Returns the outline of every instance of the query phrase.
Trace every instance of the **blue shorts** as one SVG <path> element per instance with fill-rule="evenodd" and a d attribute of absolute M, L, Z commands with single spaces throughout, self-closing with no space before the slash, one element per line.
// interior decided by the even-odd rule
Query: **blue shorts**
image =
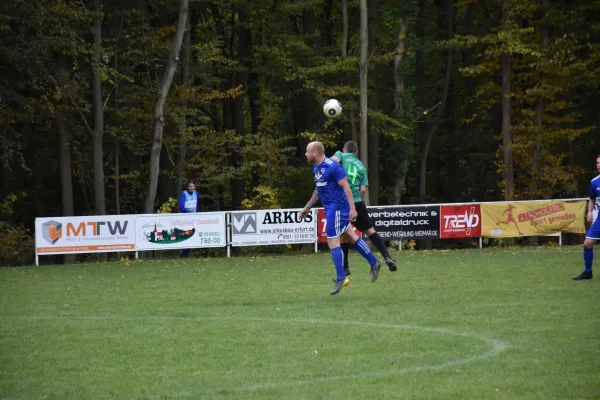
<path fill-rule="evenodd" d="M 349 213 L 349 206 L 341 209 L 334 208 L 330 209 L 325 208 L 324 210 L 326 217 L 326 232 L 328 238 L 336 238 L 343 234 L 350 226 Z"/>
<path fill-rule="evenodd" d="M 586 235 L 586 239 L 600 240 L 600 214 L 593 223 Z"/>

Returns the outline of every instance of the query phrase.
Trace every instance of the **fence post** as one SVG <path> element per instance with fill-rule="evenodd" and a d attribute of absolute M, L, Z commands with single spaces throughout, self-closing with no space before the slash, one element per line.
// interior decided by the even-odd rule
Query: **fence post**
<path fill-rule="evenodd" d="M 226 234 L 227 254 L 227 258 L 231 258 L 231 213 L 226 213 Z"/>

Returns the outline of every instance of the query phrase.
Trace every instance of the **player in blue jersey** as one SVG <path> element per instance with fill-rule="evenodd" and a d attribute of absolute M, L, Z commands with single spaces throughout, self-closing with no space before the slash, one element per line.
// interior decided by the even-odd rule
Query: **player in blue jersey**
<path fill-rule="evenodd" d="M 587 220 L 592 223 L 584 241 L 584 271 L 580 274 L 572 277 L 573 280 L 587 280 L 593 278 L 592 267 L 594 255 L 593 247 L 600 239 L 600 218 L 598 218 L 600 211 L 600 175 L 599 175 L 591 180 L 588 207 Z M 598 155 L 596 159 L 596 167 L 599 173 L 600 171 L 600 155 Z"/>
<path fill-rule="evenodd" d="M 376 259 L 365 242 L 354 233 L 353 229 L 349 229 L 352 221 L 356 218 L 357 214 L 353 198 L 344 169 L 334 160 L 325 157 L 323 144 L 316 141 L 308 144 L 305 154 L 309 162 L 314 162 L 313 175 L 317 191 L 326 215 L 326 227 L 328 242 L 336 272 L 336 282 L 330 294 L 334 295 L 340 292 L 343 287 L 347 286 L 350 282 L 346 276 L 344 270 L 343 252 L 340 244 L 342 239 L 352 244 L 357 251 L 368 261 L 371 269 L 371 276 L 373 283 L 378 279 L 381 262 Z M 300 217 L 307 216 L 308 208 L 304 207 L 300 213 Z"/>
<path fill-rule="evenodd" d="M 340 164 L 346 173 L 357 213 L 357 217 L 352 223 L 356 229 L 368 236 L 381 253 L 386 263 L 391 271 L 396 271 L 397 267 L 395 262 L 391 257 L 382 239 L 375 230 L 374 227 L 362 198 L 367 193 L 368 183 L 367 171 L 363 164 L 358 158 L 358 144 L 354 141 L 348 141 L 343 148 L 343 152 L 338 151 L 330 158 Z M 344 268 L 346 277 L 351 275 L 348 258 L 350 246 L 349 242 L 341 244 L 344 255 Z M 311 198 L 305 207 L 309 210 L 316 204 L 319 199 L 318 192 L 315 190 Z"/>

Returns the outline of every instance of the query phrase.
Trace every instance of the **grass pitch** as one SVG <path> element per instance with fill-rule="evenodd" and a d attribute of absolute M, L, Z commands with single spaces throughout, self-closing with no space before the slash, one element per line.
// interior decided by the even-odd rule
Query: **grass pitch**
<path fill-rule="evenodd" d="M 392 274 L 384 267 L 377 283 L 371 283 L 367 265 L 357 254 L 351 254 L 352 283 L 336 296 L 329 296 L 334 270 L 328 254 L 220 259 L 201 259 L 0 269 L 0 399 L 253 399 L 378 399 L 600 399 L 600 276 L 591 281 L 575 282 L 569 278 L 582 270 L 582 247 L 396 252 L 400 270 Z"/>

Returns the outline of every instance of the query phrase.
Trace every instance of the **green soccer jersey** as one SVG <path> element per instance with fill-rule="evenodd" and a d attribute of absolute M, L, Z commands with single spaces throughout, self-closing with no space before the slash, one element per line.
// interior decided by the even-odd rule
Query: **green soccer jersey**
<path fill-rule="evenodd" d="M 363 185 L 368 186 L 368 179 L 366 170 L 362 162 L 352 153 L 343 153 L 338 151 L 333 155 L 340 160 L 340 164 L 346 172 L 349 185 L 354 198 L 354 202 L 358 202 L 362 201 L 360 193 L 360 186 Z"/>

